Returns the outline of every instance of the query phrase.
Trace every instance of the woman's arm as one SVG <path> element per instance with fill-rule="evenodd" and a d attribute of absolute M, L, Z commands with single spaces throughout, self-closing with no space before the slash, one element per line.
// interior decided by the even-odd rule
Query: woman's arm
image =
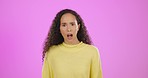
<path fill-rule="evenodd" d="M 53 74 L 52 75 L 53 71 L 52 73 L 50 63 L 47 58 L 47 54 L 46 53 L 44 60 L 42 70 L 42 78 L 52 78 Z"/>
<path fill-rule="evenodd" d="M 100 56 L 99 52 L 96 48 L 96 51 L 93 56 L 92 59 L 91 64 L 91 66 L 90 75 L 91 73 L 90 78 L 103 78 L 102 74 L 102 70 Z"/>

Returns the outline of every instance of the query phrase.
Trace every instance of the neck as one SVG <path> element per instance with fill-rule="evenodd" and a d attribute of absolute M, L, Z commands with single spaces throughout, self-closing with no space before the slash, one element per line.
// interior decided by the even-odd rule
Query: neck
<path fill-rule="evenodd" d="M 65 41 L 67 40 L 63 41 L 67 44 L 74 45 L 81 43 L 80 42 L 77 38 L 76 40 L 70 41 Z"/>

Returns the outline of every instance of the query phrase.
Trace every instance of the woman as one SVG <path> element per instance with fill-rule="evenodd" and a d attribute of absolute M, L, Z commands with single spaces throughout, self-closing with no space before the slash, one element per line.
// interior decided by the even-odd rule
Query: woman
<path fill-rule="evenodd" d="M 58 12 L 55 18 L 52 23 L 52 25 L 48 34 L 45 44 L 43 52 L 43 62 L 44 60 L 42 71 L 42 78 L 102 78 L 102 71 L 100 59 L 100 56 L 96 47 L 92 45 L 91 46 L 91 41 L 87 32 L 86 28 L 82 19 L 75 11 L 69 9 L 65 9 L 59 12 Z"/>

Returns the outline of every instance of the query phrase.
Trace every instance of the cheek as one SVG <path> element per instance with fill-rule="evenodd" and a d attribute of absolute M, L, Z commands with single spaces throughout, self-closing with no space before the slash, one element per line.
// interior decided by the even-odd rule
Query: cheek
<path fill-rule="evenodd" d="M 75 29 L 75 33 L 77 34 L 78 30 L 79 30 L 77 26 Z"/>
<path fill-rule="evenodd" d="M 60 33 L 63 35 L 61 36 L 65 36 L 65 30 L 60 28 Z"/>

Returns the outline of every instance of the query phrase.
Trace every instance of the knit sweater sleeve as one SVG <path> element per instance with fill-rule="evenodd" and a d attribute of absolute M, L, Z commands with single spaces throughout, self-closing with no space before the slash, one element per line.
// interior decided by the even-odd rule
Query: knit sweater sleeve
<path fill-rule="evenodd" d="M 94 54 L 92 58 L 91 64 L 91 68 L 90 73 L 90 75 L 91 73 L 90 78 L 103 78 L 102 73 L 102 69 L 101 64 L 100 55 L 98 49 L 96 48 L 94 52 Z"/>
<path fill-rule="evenodd" d="M 45 56 L 42 68 L 42 78 L 52 78 L 52 74 L 51 67 L 46 55 Z"/>

